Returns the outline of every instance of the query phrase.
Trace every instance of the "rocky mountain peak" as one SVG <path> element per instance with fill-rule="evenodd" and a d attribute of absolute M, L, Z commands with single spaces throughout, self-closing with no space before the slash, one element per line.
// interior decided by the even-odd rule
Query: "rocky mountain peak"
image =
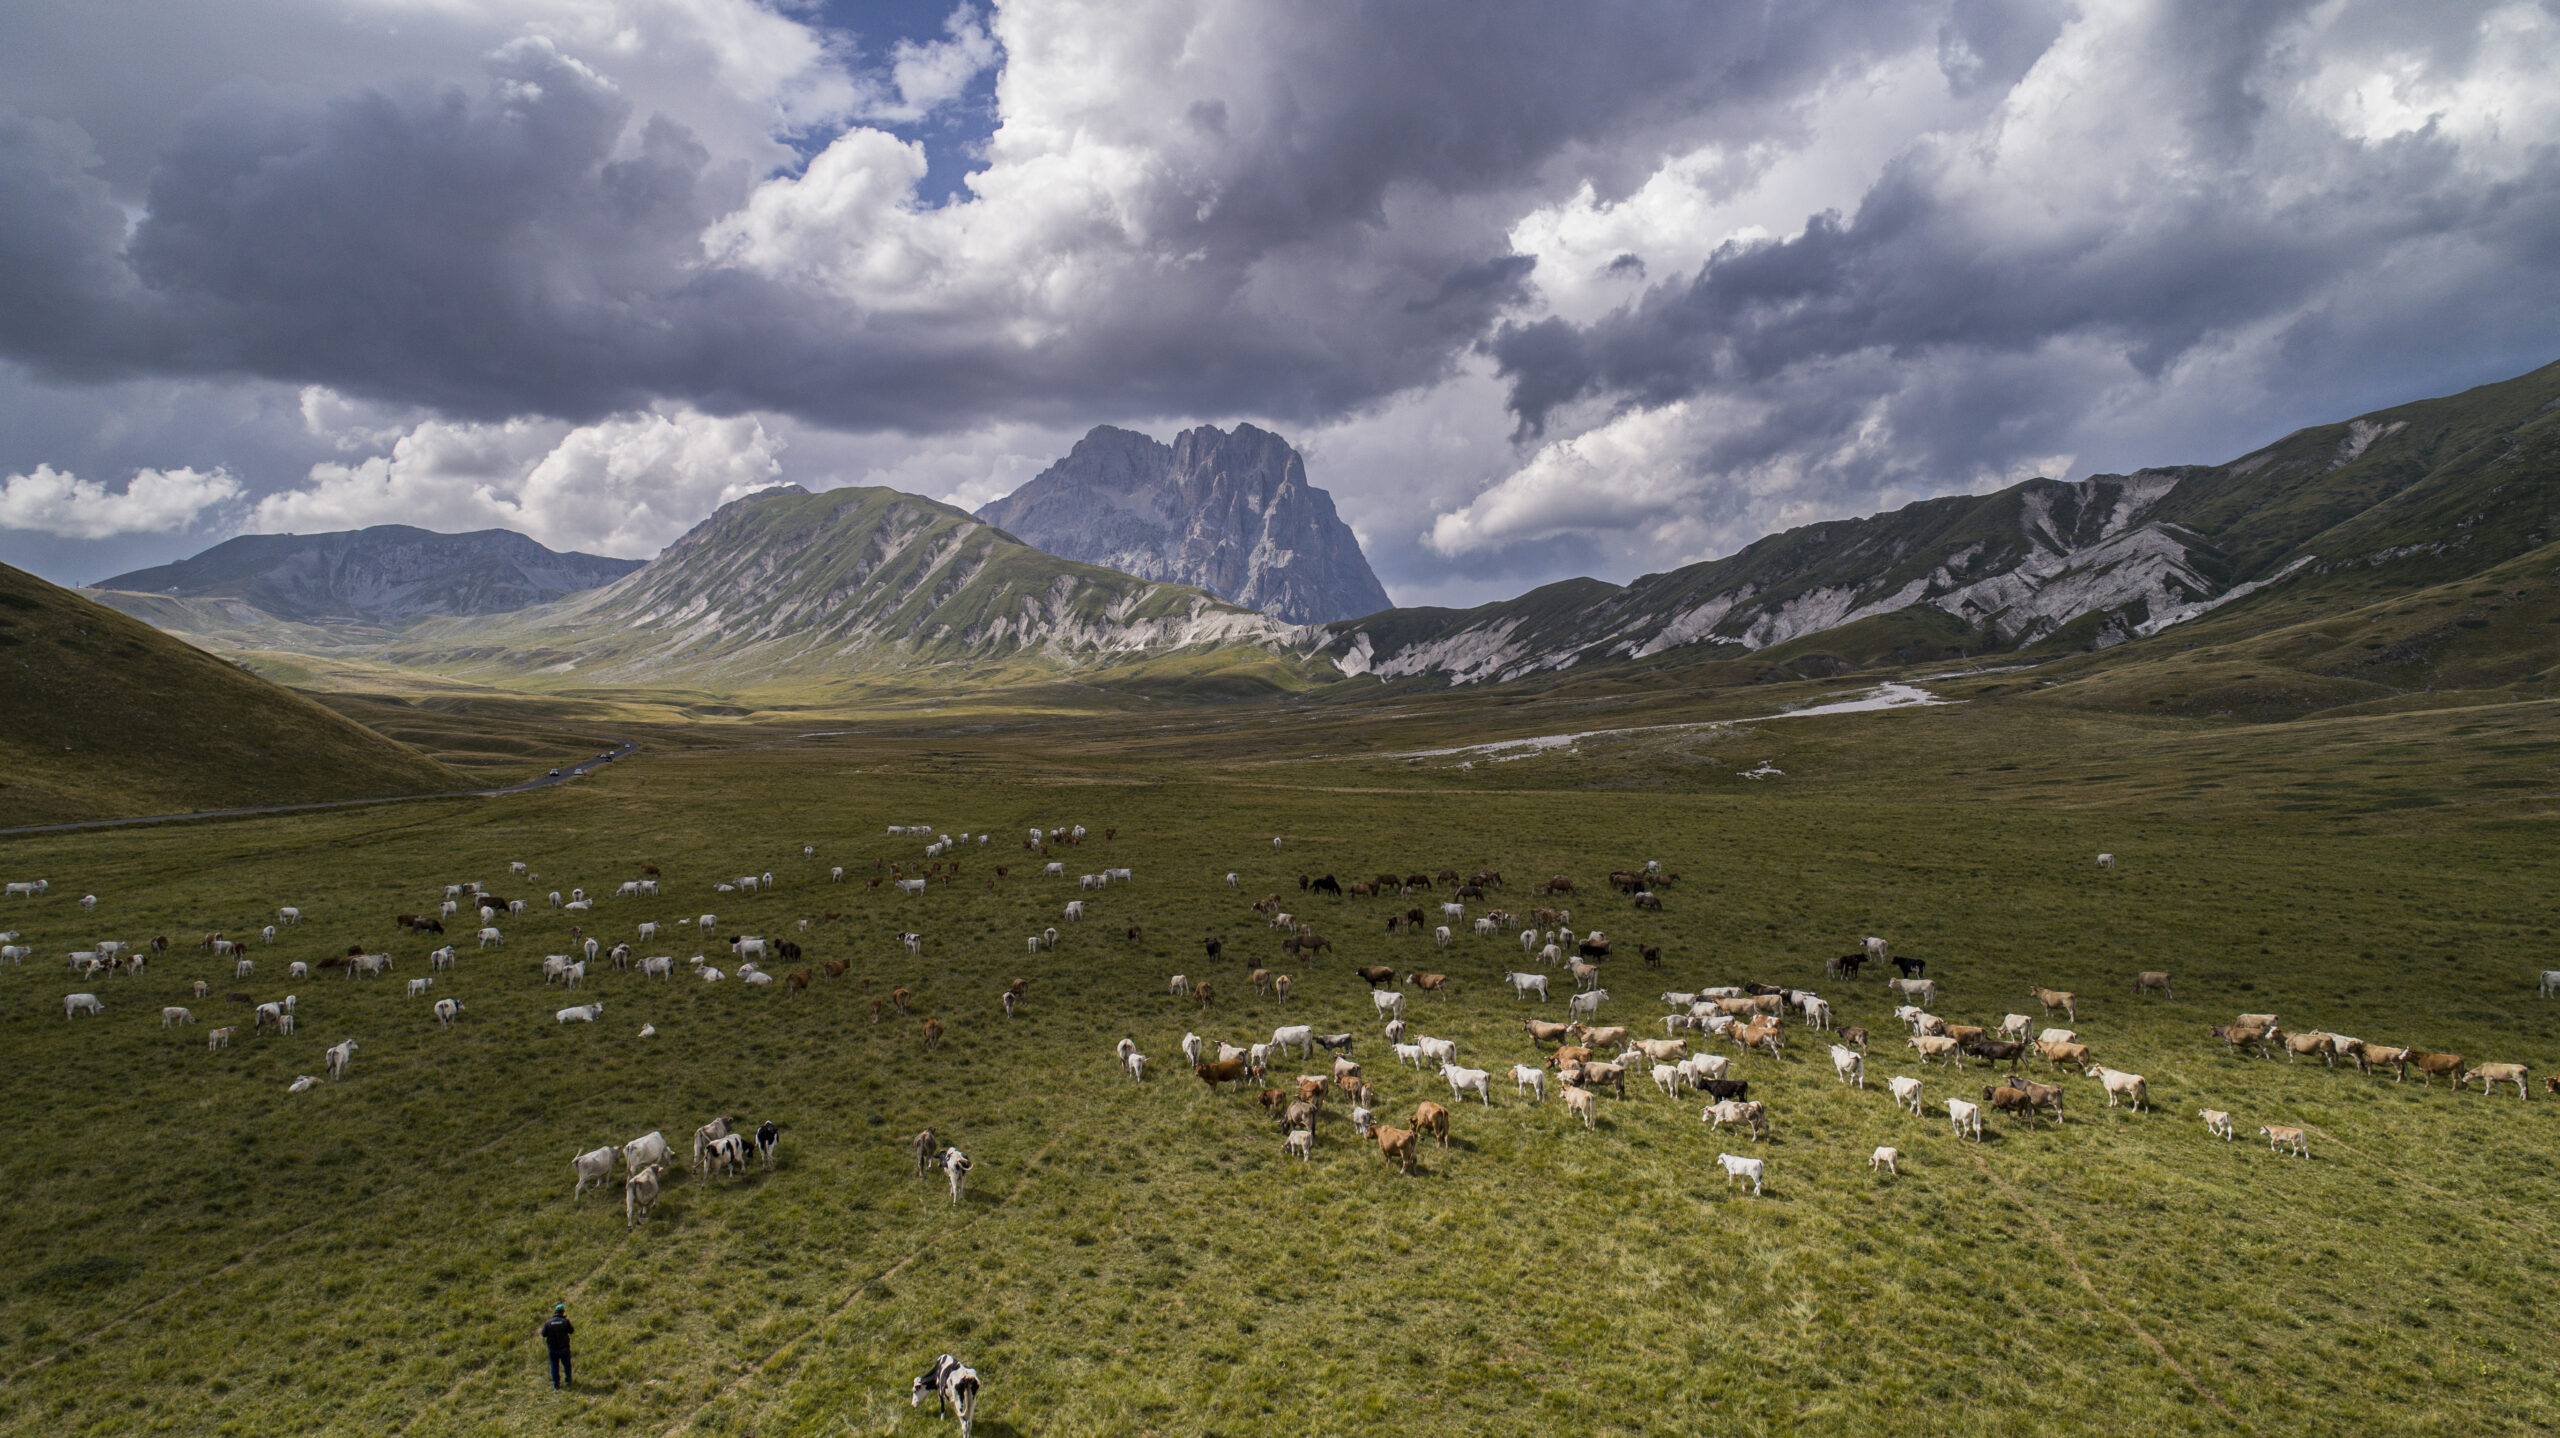
<path fill-rule="evenodd" d="M 978 517 L 1049 553 L 1147 578 L 1197 586 L 1236 603 L 1297 623 L 1357 617 L 1389 607 L 1389 599 L 1327 492 L 1309 484 L 1303 459 L 1281 436 L 1241 423 L 1229 432 L 1208 425 L 1181 432 L 1170 446 L 1138 432 L 1099 425 L 1063 458 L 1017 491 L 978 510 Z"/>

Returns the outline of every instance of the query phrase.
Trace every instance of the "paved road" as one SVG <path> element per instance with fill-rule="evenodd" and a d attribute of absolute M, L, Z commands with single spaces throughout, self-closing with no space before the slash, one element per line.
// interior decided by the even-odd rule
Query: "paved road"
<path fill-rule="evenodd" d="M 207 811 L 118 819 L 0 828 L 0 837 L 194 820 L 218 819 L 454 798 L 491 798 L 531 791 L 566 782 L 633 752 L 635 745 L 628 741 L 613 741 L 619 746 L 609 752 L 518 784 L 497 788 Z"/>

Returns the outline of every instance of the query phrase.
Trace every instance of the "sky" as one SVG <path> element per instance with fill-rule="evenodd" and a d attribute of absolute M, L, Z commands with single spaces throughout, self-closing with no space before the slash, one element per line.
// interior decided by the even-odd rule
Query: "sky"
<path fill-rule="evenodd" d="M 86 0 L 0 8 L 0 560 L 72 584 L 191 554 L 233 534 L 361 527 L 515 528 L 557 548 L 646 557 L 727 501 L 773 484 L 885 484 L 973 508 L 1031 478 L 1097 423 L 1156 433 L 1250 420 L 1297 443 L 1399 604 L 1476 604 L 1580 573 L 1620 580 L 1728 553 L 1771 530 L 2020 481 L 2231 459 L 2298 427 L 2525 372 L 2560 351 L 2560 3 L 1729 0 L 1248 4 L 1232 0 Z"/>

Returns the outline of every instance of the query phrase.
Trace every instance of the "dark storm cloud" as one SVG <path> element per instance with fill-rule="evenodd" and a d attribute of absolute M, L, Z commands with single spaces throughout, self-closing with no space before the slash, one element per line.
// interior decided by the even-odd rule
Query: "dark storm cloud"
<path fill-rule="evenodd" d="M 322 99 L 258 86 L 224 92 L 190 113 L 153 170 L 132 232 L 64 127 L 14 118 L 0 139 L 11 277 L 0 306 L 0 347 L 49 374 L 238 375 L 309 383 L 476 416 L 532 412 L 584 418 L 670 396 L 716 407 L 764 407 L 843 426 L 931 429 L 1005 415 L 1142 410 L 1324 415 L 1433 378 L 1518 299 L 1526 260 L 1508 254 L 1503 228 L 1558 157 L 1635 132 L 1714 124 L 1752 133 L 1760 112 L 1866 47 L 1911 38 L 1842 7 L 1625 3 L 1578 13 L 1566 45 L 1547 6 L 1413 5 L 1368 12 L 1356 22 L 1256 28 L 1183 78 L 1227 92 L 1183 97 L 1182 175 L 1137 196 L 1140 258 L 1185 257 L 1144 280 L 1105 285 L 1029 344 L 1001 306 L 910 314 L 866 304 L 789 273 L 704 263 L 699 236 L 754 180 L 549 43 L 517 42 L 495 56 L 485 85 L 385 85 Z"/>

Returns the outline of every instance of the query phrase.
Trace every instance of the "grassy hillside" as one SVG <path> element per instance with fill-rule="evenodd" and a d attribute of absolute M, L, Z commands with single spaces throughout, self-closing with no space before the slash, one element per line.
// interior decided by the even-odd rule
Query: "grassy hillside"
<path fill-rule="evenodd" d="M 1504 763 L 1401 754 L 1511 735 L 1716 718 L 1647 693 L 1214 710 L 1166 718 L 738 732 L 736 749 L 644 754 L 576 787 L 512 800 L 9 843 L 7 869 L 56 881 L 5 914 L 39 956 L 0 973 L 1 1100 L 85 1141 L 28 1146 L 0 1178 L 20 1239 L 0 1267 L 0 1432 L 888 1434 L 948 1432 L 905 1406 L 906 1378 L 946 1350 L 987 1375 L 983 1434 L 1823 1432 L 1827 1433 L 2542 1432 L 2560 1424 L 2550 1346 L 2560 1106 L 2225 1054 L 2202 1031 L 2237 1011 L 2548 1069 L 2560 1056 L 2560 1012 L 2532 991 L 2551 955 L 2560 705 L 2312 718 L 2276 728 L 2070 709 L 2012 673 L 1950 683 L 1947 708 L 1631 732 Z M 1414 998 L 1415 1025 L 1499 1074 L 1535 1054 L 1501 979 L 1517 943 L 1385 936 L 1378 904 L 1300 896 L 1296 874 L 1494 865 L 1523 909 L 1529 877 L 1654 860 L 1687 875 L 1655 915 L 1587 890 L 1576 921 L 1667 951 L 1663 970 L 1611 960 L 1606 1020 L 1651 1024 L 1657 990 L 1756 980 L 1817 987 L 1878 1036 L 1868 1090 L 1843 1088 L 1811 1036 L 1735 1064 L 1776 1122 L 1766 1145 L 1715 1134 L 1639 1077 L 1588 1133 L 1502 1084 L 1405 1178 L 1325 1118 L 1314 1164 L 1292 1163 L 1248 1098 L 1209 1094 L 1179 1068 L 1180 1035 L 1257 1039 L 1284 1020 L 1355 1032 L 1385 1116 L 1448 1092 L 1385 1052 L 1355 963 L 1455 974 L 1449 999 Z M 388 927 L 456 881 L 607 892 L 647 862 L 665 870 L 667 896 L 577 916 L 608 938 L 713 909 L 720 931 L 791 936 L 853 970 L 806 993 L 599 974 L 603 1023 L 562 1027 L 539 958 L 568 947 L 570 917 L 540 906 L 413 999 L 426 945 Z M 1988 1077 L 1911 1065 L 1878 982 L 1825 980 L 1820 960 L 1872 932 L 1929 961 L 1954 1022 L 1997 1021 L 2037 982 L 2080 992 L 2079 1030 L 2107 1062 L 2148 1075 L 2158 1112 L 2132 1115 L 2074 1076 L 2062 1128 L 1994 1124 L 1980 1145 L 1953 1139 L 1937 1102 Z M 571 1153 L 727 1113 L 787 1125 L 778 1172 L 678 1184 L 633 1232 L 612 1198 L 571 1200 Z M 65 1023 L 58 951 L 100 937 L 247 929 L 285 902 L 307 912 L 245 982 L 184 946 L 141 977 L 93 981 L 109 1013 Z M 243 1011 L 185 997 L 195 976 L 271 998 L 298 989 L 301 1033 L 206 1051 L 204 1027 L 160 1029 L 164 1002 L 228 1023 Z M 890 822 L 1004 835 L 921 897 L 866 886 L 876 860 L 920 861 Z M 1070 872 L 1129 865 L 1080 926 L 1060 919 L 1074 882 L 1029 878 L 1022 829 L 1073 822 L 1119 833 L 1058 854 Z M 554 1397 L 531 1328 L 562 1297 L 580 1326 L 582 1388 Z M 977 1163 L 965 1203 L 913 1175 L 904 1142 L 928 1123 Z M 1331 956 L 1287 963 L 1249 899 L 1275 889 L 1336 942 Z M 358 943 L 399 956 L 387 982 L 285 981 L 281 967 Z M 363 1045 L 347 1079 L 294 1096 L 284 1086 L 344 1037 Z M 1737 1194 L 1713 1165 L 1724 1150 L 1767 1159 L 1767 1196 Z M 2262 1122 L 2305 1126 L 2315 1158 L 2280 1159 L 2251 1135 Z M 1253 962 L 1297 975 L 1286 1012 L 1245 985 Z M 1881 1081 L 1923 1076 L 1928 1116 L 1897 1113 Z M 1206 1015 L 1165 993 L 1173 971 L 1216 983 Z M 2243 1142 L 2211 1140 L 2192 1114 L 2208 1104 L 2238 1114 Z M 867 1001 L 903 984 L 917 1010 L 874 1027 Z M 1157 1062 L 1143 1087 L 1112 1062 L 1124 1034 Z M 2129 974 L 2171 969 L 2178 996 L 2134 1000 Z M 715 894 L 715 878 L 769 868 L 775 892 Z M 1877 1143 L 1906 1154 L 1900 1179 L 1869 1174 Z M 653 952 L 727 954 L 692 930 Z M 1033 980 L 1018 1018 L 994 1001 L 1015 976 Z M 1026 955 L 1022 936 L 1054 923 L 1058 950 Z M 448 995 L 468 1008 L 448 1031 L 426 1009 Z M 921 1052 L 925 1016 L 950 1026 L 942 1052 Z"/>
<path fill-rule="evenodd" d="M 0 812 L 17 824 L 447 790 L 470 783 L 453 771 L 344 717 L 140 622 L 13 568 L 0 565 Z"/>

